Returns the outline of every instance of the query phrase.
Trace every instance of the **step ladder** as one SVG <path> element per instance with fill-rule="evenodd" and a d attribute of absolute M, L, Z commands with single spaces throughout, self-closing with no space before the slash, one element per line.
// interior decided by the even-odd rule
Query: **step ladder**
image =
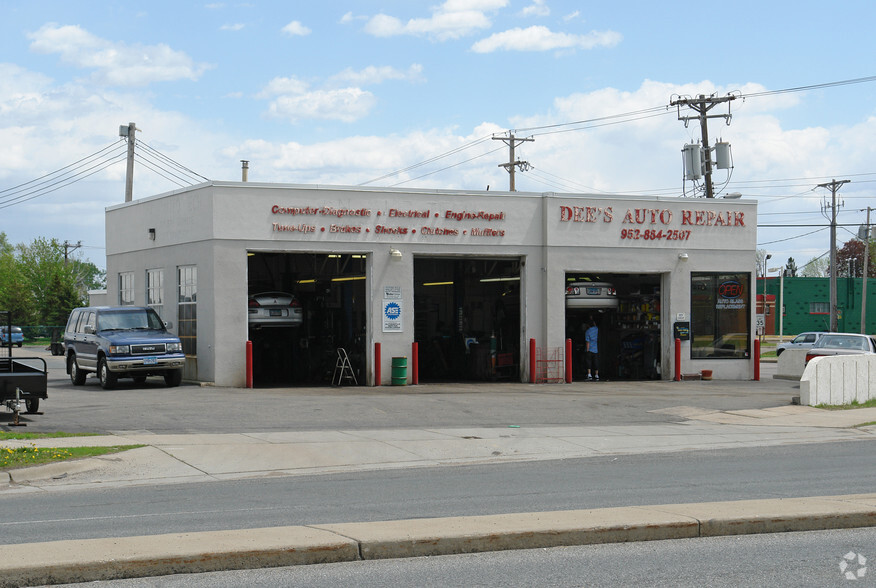
<path fill-rule="evenodd" d="M 350 382 L 351 380 L 354 385 L 358 385 L 356 377 L 354 373 L 347 353 L 344 348 L 337 348 L 337 357 L 335 369 L 332 379 L 332 386 L 341 386 L 344 381 Z"/>

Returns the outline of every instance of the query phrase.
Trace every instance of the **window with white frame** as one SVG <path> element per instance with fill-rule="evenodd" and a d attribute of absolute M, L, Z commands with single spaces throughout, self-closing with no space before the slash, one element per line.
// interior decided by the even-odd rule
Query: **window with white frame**
<path fill-rule="evenodd" d="M 163 318 L 163 269 L 151 269 L 146 271 L 146 278 L 147 288 L 146 295 L 147 305 L 151 307 Z"/>
<path fill-rule="evenodd" d="M 178 335 L 182 343 L 184 353 L 188 356 L 196 356 L 197 340 L 197 266 L 178 266 Z"/>
<path fill-rule="evenodd" d="M 120 272 L 118 276 L 119 297 L 118 302 L 120 306 L 134 305 L 135 301 L 134 282 L 134 272 Z"/>

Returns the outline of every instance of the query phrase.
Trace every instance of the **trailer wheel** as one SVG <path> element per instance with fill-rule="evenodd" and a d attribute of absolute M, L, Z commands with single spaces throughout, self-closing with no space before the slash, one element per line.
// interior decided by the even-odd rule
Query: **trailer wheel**
<path fill-rule="evenodd" d="M 68 372 L 69 372 L 72 384 L 76 386 L 80 386 L 84 384 L 86 379 L 87 373 L 79 369 L 75 356 L 71 354 L 68 358 Z"/>
<path fill-rule="evenodd" d="M 34 398 L 25 400 L 26 408 L 26 412 L 30 414 L 34 414 L 38 412 L 40 403 L 40 398 Z"/>
<path fill-rule="evenodd" d="M 109 370 L 106 359 L 102 357 L 99 361 L 98 366 L 98 375 L 101 386 L 105 389 L 110 389 L 114 388 L 117 382 L 118 376 Z"/>

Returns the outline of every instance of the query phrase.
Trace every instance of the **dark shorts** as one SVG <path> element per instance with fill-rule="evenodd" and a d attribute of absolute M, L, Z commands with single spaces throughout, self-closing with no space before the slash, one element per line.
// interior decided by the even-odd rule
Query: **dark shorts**
<path fill-rule="evenodd" d="M 598 370 L 598 353 L 591 352 L 587 351 L 589 352 L 585 352 L 585 365 L 587 369 L 591 369 Z"/>

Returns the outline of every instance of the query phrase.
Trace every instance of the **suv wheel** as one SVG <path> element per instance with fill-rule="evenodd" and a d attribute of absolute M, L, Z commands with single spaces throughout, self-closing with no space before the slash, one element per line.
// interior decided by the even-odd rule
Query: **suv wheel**
<path fill-rule="evenodd" d="M 80 386 L 84 384 L 86 379 L 87 373 L 79 369 L 75 356 L 71 354 L 68 358 L 68 372 L 69 372 L 72 384 L 76 386 Z"/>
<path fill-rule="evenodd" d="M 182 380 L 182 370 L 172 370 L 165 372 L 164 378 L 167 387 L 174 387 L 179 386 Z"/>
<path fill-rule="evenodd" d="M 29 414 L 37 414 L 39 409 L 40 402 L 40 398 L 35 398 L 31 399 L 27 399 L 25 402 L 26 406 L 26 412 Z"/>
<path fill-rule="evenodd" d="M 98 366 L 98 375 L 102 388 L 107 389 L 112 389 L 116 385 L 118 377 L 117 375 L 109 370 L 106 359 L 102 357 L 99 361 Z"/>

